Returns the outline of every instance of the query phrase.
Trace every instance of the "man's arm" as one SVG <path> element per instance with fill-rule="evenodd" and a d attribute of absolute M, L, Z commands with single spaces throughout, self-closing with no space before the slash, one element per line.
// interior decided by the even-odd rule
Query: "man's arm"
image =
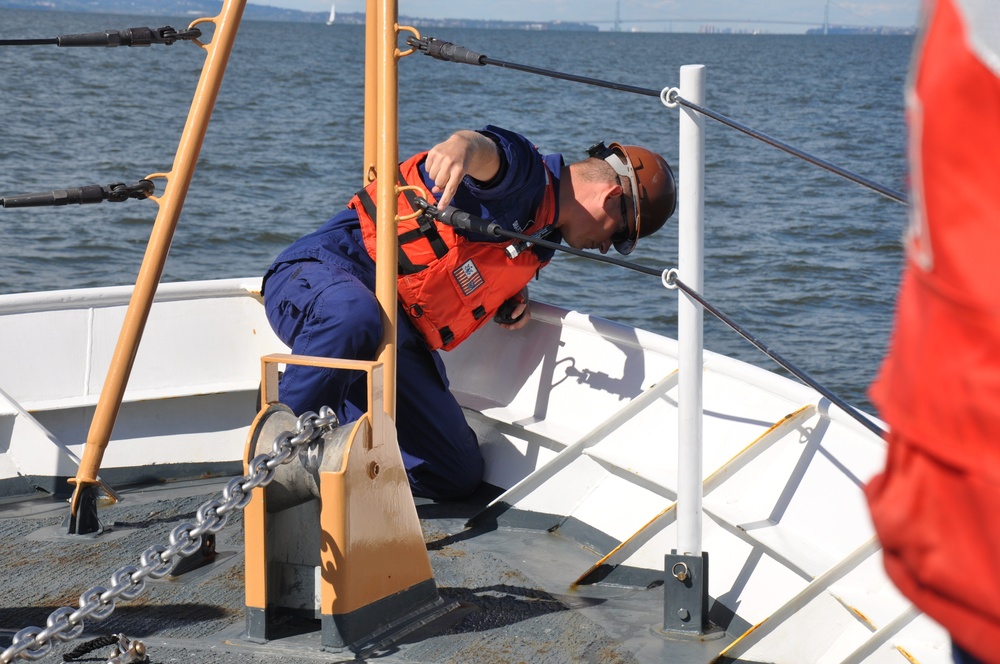
<path fill-rule="evenodd" d="M 466 175 L 483 182 L 487 182 L 495 177 L 500 169 L 501 163 L 497 147 L 493 140 L 474 131 L 460 130 L 443 142 L 430 149 L 425 162 L 426 171 L 435 184 L 433 192 L 438 198 L 438 207 L 443 209 L 450 203 L 458 187 Z"/>

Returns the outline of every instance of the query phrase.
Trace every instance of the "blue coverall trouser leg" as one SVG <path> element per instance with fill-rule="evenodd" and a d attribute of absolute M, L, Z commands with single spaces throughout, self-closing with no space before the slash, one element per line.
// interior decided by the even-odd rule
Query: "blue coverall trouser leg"
<path fill-rule="evenodd" d="M 397 349 L 397 437 L 413 494 L 438 499 L 456 499 L 469 495 L 481 483 L 483 463 L 477 439 L 454 396 L 449 392 L 444 366 L 437 354 L 429 349 L 401 311 L 399 318 Z M 268 276 L 265 291 L 265 312 L 278 337 L 296 354 L 347 359 L 374 360 L 382 332 L 380 308 L 374 294 L 360 280 L 341 268 L 317 261 L 310 260 L 281 264 Z M 366 380 L 360 372 L 288 365 L 279 385 L 279 399 L 298 414 L 328 405 L 335 410 L 342 423 L 354 421 L 367 410 Z"/>

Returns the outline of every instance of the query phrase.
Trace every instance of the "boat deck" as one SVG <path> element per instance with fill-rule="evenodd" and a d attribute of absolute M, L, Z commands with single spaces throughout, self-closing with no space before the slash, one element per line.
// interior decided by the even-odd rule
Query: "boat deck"
<path fill-rule="evenodd" d="M 214 561 L 180 576 L 150 582 L 136 600 L 119 602 L 112 616 L 101 622 L 87 621 L 84 636 L 67 643 L 57 643 L 43 660 L 55 661 L 92 638 L 120 633 L 147 646 L 149 662 L 296 662 L 370 660 L 389 662 L 711 662 L 732 636 L 701 643 L 662 636 L 663 587 L 639 588 L 605 586 L 570 587 L 573 573 L 598 559 L 598 554 L 556 533 L 502 528 L 467 529 L 466 521 L 497 494 L 486 490 L 467 503 L 440 503 L 418 500 L 418 511 L 440 595 L 456 607 L 437 620 L 414 631 L 394 645 L 358 656 L 348 650 L 329 652 L 321 647 L 318 621 L 289 617 L 286 635 L 262 645 L 245 640 L 242 514 L 236 514 L 218 535 Z M 5 649 L 16 631 L 31 625 L 44 626 L 49 613 L 61 606 L 77 607 L 79 594 L 96 585 L 109 586 L 110 575 L 124 565 L 138 565 L 142 552 L 152 544 L 167 544 L 170 531 L 180 522 L 193 519 L 198 506 L 221 491 L 225 480 L 204 480 L 121 491 L 122 502 L 100 510 L 106 532 L 95 539 L 65 537 L 58 528 L 68 512 L 67 502 L 49 497 L 0 504 L 0 559 L 6 588 L 0 596 L 0 635 Z M 106 661 L 112 648 L 106 645 L 76 661 Z"/>

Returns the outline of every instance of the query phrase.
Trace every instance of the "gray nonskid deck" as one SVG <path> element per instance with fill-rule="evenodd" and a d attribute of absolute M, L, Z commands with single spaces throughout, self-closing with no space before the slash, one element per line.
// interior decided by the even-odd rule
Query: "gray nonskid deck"
<path fill-rule="evenodd" d="M 719 651 L 721 641 L 705 643 L 669 640 L 656 631 L 662 620 L 662 588 L 641 589 L 597 586 L 570 588 L 574 577 L 596 560 L 596 553 L 551 533 L 522 530 L 468 531 L 465 522 L 482 504 L 472 503 L 418 505 L 439 594 L 458 607 L 432 624 L 419 628 L 394 645 L 366 655 L 365 659 L 389 662 L 710 662 Z M 80 593 L 95 585 L 108 586 L 111 573 L 125 565 L 135 565 L 144 550 L 155 543 L 166 544 L 172 527 L 193 517 L 198 506 L 221 490 L 224 480 L 167 485 L 122 493 L 123 501 L 99 512 L 110 532 L 90 542 L 54 536 L 68 509 L 65 502 L 43 499 L 0 505 L 0 560 L 6 587 L 0 602 L 0 624 L 5 649 L 15 631 L 29 625 L 44 626 L 49 613 L 61 606 L 77 606 Z M 216 561 L 176 579 L 151 582 L 136 600 L 119 602 L 113 614 L 103 622 L 87 621 L 85 635 L 75 641 L 56 645 L 45 661 L 62 661 L 62 655 L 90 638 L 118 632 L 146 643 L 151 662 L 332 662 L 357 660 L 353 651 L 329 652 L 321 648 L 318 622 L 290 618 L 287 635 L 262 645 L 244 640 L 243 536 L 241 515 L 236 515 L 218 535 Z M 78 661 L 105 661 L 110 648 L 105 647 Z"/>

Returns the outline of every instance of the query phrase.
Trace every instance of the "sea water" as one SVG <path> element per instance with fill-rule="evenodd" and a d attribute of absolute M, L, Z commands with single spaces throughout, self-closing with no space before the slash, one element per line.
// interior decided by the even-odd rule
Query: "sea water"
<path fill-rule="evenodd" d="M 850 403 L 871 409 L 865 394 L 887 345 L 901 261 L 905 207 L 710 120 L 706 120 L 705 297 L 760 340 Z M 363 183 L 363 26 L 246 21 L 239 34 L 165 268 L 164 281 L 260 276 L 280 249 L 334 215 Z M 460 44 L 492 58 L 655 90 L 677 85 L 682 64 L 706 65 L 706 107 L 899 192 L 907 189 L 902 91 L 914 38 L 902 36 L 703 35 L 664 33 L 592 33 L 457 29 L 432 29 L 422 34 Z M 152 173 L 169 171 L 205 54 L 190 42 L 139 48 L 0 47 L 0 196 L 114 182 L 134 182 Z M 679 109 L 667 109 L 657 97 L 621 92 L 500 68 L 438 62 L 417 53 L 400 63 L 400 151 L 404 157 L 446 138 L 452 130 L 496 124 L 524 133 L 544 152 L 561 152 L 572 162 L 599 139 L 648 146 L 677 167 Z M 157 212 L 154 202 L 131 202 L 33 209 L 0 209 L 0 294 L 133 283 Z M 677 296 L 654 277 L 568 255 L 558 255 L 531 287 L 531 297 L 675 337 Z M 0 10 L 0 39 L 35 38 L 140 26 L 184 28 L 191 19 Z M 706 345 L 712 350 L 779 371 L 773 362 L 712 317 L 706 315 Z M 664 270 L 677 264 L 676 216 L 657 235 L 641 241 L 631 260 Z"/>

